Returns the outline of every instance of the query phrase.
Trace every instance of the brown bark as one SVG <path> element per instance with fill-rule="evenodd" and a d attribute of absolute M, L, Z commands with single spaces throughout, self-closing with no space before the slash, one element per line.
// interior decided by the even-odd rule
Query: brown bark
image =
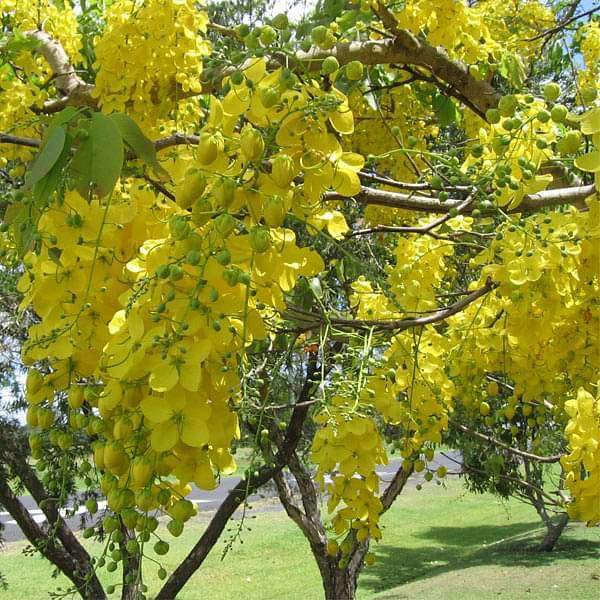
<path fill-rule="evenodd" d="M 2 450 L 0 458 L 0 466 L 6 466 L 6 470 L 0 470 L 0 501 L 15 520 L 25 536 L 33 545 L 74 583 L 83 598 L 104 599 L 105 594 L 92 566 L 91 557 L 62 517 L 56 499 L 49 496 L 44 486 L 27 460 L 26 442 L 11 427 L 5 427 L 2 431 L 1 442 Z M 9 473 L 17 478 L 29 492 L 46 517 L 48 524 L 48 531 L 41 528 L 30 516 L 27 510 L 10 489 L 8 482 Z"/>
<path fill-rule="evenodd" d="M 336 563 L 335 559 L 329 559 L 323 566 L 319 565 L 325 594 L 325 600 L 354 600 L 356 596 L 358 573 L 358 569 L 339 568 Z"/>
<path fill-rule="evenodd" d="M 442 214 L 447 213 L 453 208 L 459 209 L 461 200 L 451 199 L 442 203 L 437 198 L 430 196 L 410 194 L 367 187 L 363 187 L 353 199 L 362 204 L 407 209 L 421 212 Z M 512 213 L 533 212 L 544 208 L 568 204 L 580 206 L 581 202 L 595 193 L 594 184 L 546 190 L 525 196 L 519 205 L 506 211 Z M 334 192 L 326 192 L 323 196 L 324 201 L 346 201 L 350 199 Z M 465 214 L 470 213 L 475 207 L 471 206 L 463 210 Z"/>
<path fill-rule="evenodd" d="M 558 519 L 554 522 L 549 518 L 545 523 L 547 530 L 543 540 L 538 547 L 538 551 L 548 552 L 552 552 L 557 542 L 568 523 L 569 517 L 566 512 L 559 515 Z"/>
<path fill-rule="evenodd" d="M 57 544 L 35 521 L 24 506 L 13 492 L 5 479 L 0 476 L 0 503 L 6 508 L 30 543 L 48 560 L 66 576 L 73 584 L 82 598 L 92 600 L 104 600 L 106 596 L 89 563 L 81 563 L 62 547 Z"/>

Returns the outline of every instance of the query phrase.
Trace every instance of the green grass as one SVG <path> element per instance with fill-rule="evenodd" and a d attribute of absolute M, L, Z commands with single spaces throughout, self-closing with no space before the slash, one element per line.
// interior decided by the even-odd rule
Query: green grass
<path fill-rule="evenodd" d="M 410 487 L 383 519 L 384 539 L 376 546 L 377 564 L 365 570 L 360 580 L 358 599 L 388 600 L 406 598 L 455 600 L 493 598 L 587 599 L 597 597 L 600 587 L 600 529 L 586 529 L 579 525 L 571 525 L 553 554 L 539 554 L 532 548 L 541 532 L 534 510 L 516 502 L 501 504 L 489 496 L 465 495 L 458 483 L 450 483 L 446 490 L 430 484 L 421 493 Z M 218 545 L 178 599 L 238 600 L 241 594 L 253 600 L 319 600 L 322 596 L 320 579 L 306 541 L 283 512 L 262 511 L 245 522 L 252 529 L 243 531 L 243 544 L 236 542 L 225 558 L 220 560 L 227 536 Z M 0 554 L 0 570 L 8 579 L 9 589 L 0 596 L 9 600 L 46 598 L 49 591 L 64 583 L 62 579 L 49 580 L 51 570 L 42 559 L 23 557 L 24 543 L 7 544 Z M 176 541 L 166 535 L 173 548 L 163 563 L 168 570 L 173 568 L 189 550 L 203 529 L 209 515 L 200 515 Z M 151 592 L 157 589 L 156 569 L 149 565 L 146 578 Z"/>

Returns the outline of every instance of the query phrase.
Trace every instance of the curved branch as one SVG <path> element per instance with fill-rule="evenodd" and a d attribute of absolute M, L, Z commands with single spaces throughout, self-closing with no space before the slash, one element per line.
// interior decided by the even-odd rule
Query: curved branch
<path fill-rule="evenodd" d="M 579 14 L 575 15 L 568 16 L 561 22 L 555 26 L 544 31 L 530 38 L 526 38 L 522 41 L 531 42 L 543 38 L 550 36 L 560 31 L 572 23 L 577 20 L 594 14 L 599 11 L 600 11 L 600 7 L 596 7 L 589 10 Z"/>
<path fill-rule="evenodd" d="M 353 237 L 377 233 L 412 233 L 428 235 L 436 239 L 444 239 L 432 230 L 445 223 L 452 218 L 453 214 L 449 212 L 427 224 L 420 226 L 396 226 L 380 225 L 370 228 L 352 231 L 347 234 L 347 237 Z M 473 196 L 471 195 L 456 207 L 456 214 L 463 214 L 473 201 Z"/>
<path fill-rule="evenodd" d="M 402 30 L 394 39 L 372 40 L 359 42 L 339 43 L 327 50 L 313 48 L 306 52 L 300 51 L 296 53 L 296 60 L 304 65 L 311 71 L 320 70 L 323 61 L 329 56 L 334 56 L 341 65 L 357 60 L 365 65 L 398 64 L 419 66 L 427 69 L 440 80 L 447 84 L 482 117 L 489 108 L 495 107 L 501 95 L 486 81 L 476 79 L 470 75 L 466 66 L 450 58 L 442 47 L 435 48 L 424 41 L 420 41 L 407 31 Z"/>
<path fill-rule="evenodd" d="M 56 112 L 67 105 L 86 106 L 95 106 L 96 102 L 91 95 L 94 86 L 83 81 L 76 73 L 66 52 L 61 44 L 44 31 L 30 31 L 24 35 L 39 42 L 36 50 L 43 56 L 53 72 L 53 78 L 57 89 L 63 97 L 56 101 L 52 101 L 44 106 L 41 112 Z"/>
<path fill-rule="evenodd" d="M 84 598 L 87 596 L 88 584 L 85 572 L 81 572 L 85 565 L 79 565 L 74 558 L 52 540 L 40 526 L 34 521 L 29 512 L 12 491 L 6 482 L 0 476 L 0 500 L 2 504 L 13 518 L 29 542 L 48 560 L 68 578 L 70 579 Z M 99 599 L 106 598 L 101 588 L 93 589 L 94 597 Z"/>
<path fill-rule="evenodd" d="M 500 97 L 498 93 L 488 82 L 478 80 L 471 76 L 466 66 L 449 58 L 445 50 L 440 47 L 436 48 L 416 38 L 406 30 L 396 30 L 393 39 L 363 41 L 359 42 L 339 43 L 329 50 L 312 49 L 306 52 L 298 51 L 292 61 L 292 67 L 303 70 L 315 71 L 320 70 L 323 60 L 329 56 L 335 56 L 342 65 L 358 59 L 365 65 L 394 64 L 405 64 L 423 67 L 429 71 L 438 79 L 448 85 L 453 94 L 460 98 L 476 112 L 483 116 L 486 110 L 496 105 Z M 26 34 L 40 43 L 38 50 L 45 58 L 53 72 L 57 87 L 63 97 L 47 102 L 40 111 L 46 113 L 58 112 L 68 105 L 81 106 L 97 106 L 97 100 L 91 96 L 94 86 L 83 81 L 76 73 L 64 48 L 45 31 L 33 31 Z M 212 88 L 217 89 L 219 80 L 231 73 L 230 68 L 212 74 L 212 80 L 203 85 L 203 93 L 209 92 Z M 227 29 L 214 25 L 210 28 L 224 35 Z M 273 56 L 273 61 L 279 63 L 281 57 Z"/>
<path fill-rule="evenodd" d="M 337 329 L 388 331 L 396 333 L 412 328 L 424 326 L 442 321 L 458 313 L 470 304 L 476 301 L 498 286 L 489 277 L 484 286 L 470 293 L 460 300 L 447 307 L 438 310 L 426 316 L 404 319 L 377 319 L 367 320 L 332 318 L 322 314 L 305 312 L 294 320 L 302 320 L 301 326 L 287 331 L 302 332 L 317 328 L 327 322 Z M 288 313 L 288 317 L 292 316 Z"/>

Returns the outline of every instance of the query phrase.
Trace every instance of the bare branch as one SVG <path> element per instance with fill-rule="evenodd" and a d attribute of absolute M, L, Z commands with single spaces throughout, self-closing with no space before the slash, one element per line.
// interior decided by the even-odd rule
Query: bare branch
<path fill-rule="evenodd" d="M 199 142 L 199 137 L 195 135 L 188 135 L 176 132 L 176 133 L 166 137 L 158 139 L 154 142 L 155 149 L 158 151 L 165 149 L 169 147 L 180 145 L 197 145 Z"/>
<path fill-rule="evenodd" d="M 386 320 L 382 319 L 365 320 L 333 318 L 319 313 L 306 313 L 302 316 L 293 319 L 302 322 L 300 326 L 292 331 L 301 332 L 317 329 L 326 322 L 336 329 L 369 330 L 399 332 L 407 329 L 424 326 L 442 321 L 458 313 L 470 304 L 476 301 L 498 286 L 489 277 L 484 286 L 474 291 L 455 303 L 445 308 L 436 311 L 426 316 L 415 318 Z"/>
<path fill-rule="evenodd" d="M 360 236 L 375 233 L 412 233 L 428 235 L 437 239 L 441 239 L 441 236 L 433 232 L 434 229 L 451 219 L 453 215 L 447 212 L 444 216 L 438 218 L 423 226 L 394 226 L 380 225 L 370 228 L 360 230 L 350 231 L 347 237 Z M 473 201 L 473 196 L 470 196 L 457 206 L 457 214 L 462 214 L 470 206 Z"/>
<path fill-rule="evenodd" d="M 358 202 L 368 205 L 373 205 L 433 213 L 448 213 L 451 209 L 460 207 L 460 200 L 452 199 L 442 203 L 437 198 L 430 196 L 418 196 L 411 194 L 406 194 L 367 187 L 363 187 L 359 193 L 352 198 Z M 529 212 L 563 204 L 577 204 L 596 192 L 594 184 L 547 190 L 525 196 L 518 206 L 507 211 L 511 213 Z M 323 201 L 333 201 L 348 200 L 348 198 L 335 192 L 326 192 L 323 196 Z M 472 209 L 464 211 L 469 213 Z"/>
<path fill-rule="evenodd" d="M 6 133 L 0 132 L 0 144 L 10 144 L 17 145 L 34 148 L 38 148 L 41 144 L 40 140 L 18 136 L 11 135 Z"/>
<path fill-rule="evenodd" d="M 425 182 L 417 183 L 399 181 L 376 173 L 372 173 L 360 170 L 359 175 L 361 179 L 400 189 L 415 191 L 429 191 L 433 189 L 433 186 L 429 183 Z M 443 189 L 454 192 L 454 191 L 463 192 L 471 190 L 471 186 L 447 186 Z"/>
<path fill-rule="evenodd" d="M 479 439 L 497 447 L 501 448 L 515 455 L 520 456 L 526 459 L 542 463 L 555 463 L 560 461 L 562 455 L 539 456 L 510 446 L 507 444 L 489 436 L 470 429 L 469 428 L 450 419 L 450 422 L 453 427 L 472 437 Z"/>
<path fill-rule="evenodd" d="M 61 106 L 60 111 L 65 105 L 86 106 L 96 106 L 96 101 L 90 96 L 94 86 L 83 81 L 77 74 L 66 52 L 61 44 L 44 31 L 31 31 L 24 34 L 29 38 L 37 40 L 40 44 L 36 49 L 45 59 L 53 72 L 53 78 L 56 88 L 64 98 L 45 106 L 42 112 L 48 112 L 49 106 L 55 106 L 51 111 L 56 112 L 56 102 L 60 102 Z"/>
<path fill-rule="evenodd" d="M 240 36 L 238 34 L 234 29 L 215 23 L 207 23 L 207 29 L 225 37 L 229 37 L 233 39 L 240 40 Z"/>
<path fill-rule="evenodd" d="M 14 519 L 25 536 L 38 551 L 72 581 L 83 598 L 92 597 L 101 600 L 107 598 L 97 579 L 91 570 L 89 563 L 80 563 L 70 554 L 56 543 L 35 521 L 31 516 L 29 512 L 12 491 L 4 478 L 0 475 L 0 502 Z"/>

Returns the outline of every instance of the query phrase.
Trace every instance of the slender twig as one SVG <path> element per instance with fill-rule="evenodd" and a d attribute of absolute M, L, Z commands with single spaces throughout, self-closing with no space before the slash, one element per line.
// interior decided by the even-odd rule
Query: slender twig
<path fill-rule="evenodd" d="M 24 137 L 11 135 L 6 133 L 0 132 L 0 144 L 10 144 L 23 146 L 27 147 L 38 148 L 41 144 L 40 140 Z"/>
<path fill-rule="evenodd" d="M 531 42 L 551 35 L 563 29 L 573 22 L 577 20 L 594 14 L 600 10 L 600 6 L 596 6 L 596 7 L 582 13 L 567 18 L 560 23 L 553 27 L 542 32 L 541 33 L 529 38 L 526 38 L 521 41 Z"/>
<path fill-rule="evenodd" d="M 428 235 L 436 239 L 441 239 L 443 238 L 432 230 L 445 223 L 456 215 L 447 212 L 446 214 L 438 218 L 423 226 L 396 226 L 380 225 L 370 228 L 352 231 L 348 233 L 347 237 L 352 237 L 366 235 L 376 233 L 411 233 Z M 456 207 L 456 214 L 462 214 L 473 201 L 473 196 L 470 196 Z"/>

